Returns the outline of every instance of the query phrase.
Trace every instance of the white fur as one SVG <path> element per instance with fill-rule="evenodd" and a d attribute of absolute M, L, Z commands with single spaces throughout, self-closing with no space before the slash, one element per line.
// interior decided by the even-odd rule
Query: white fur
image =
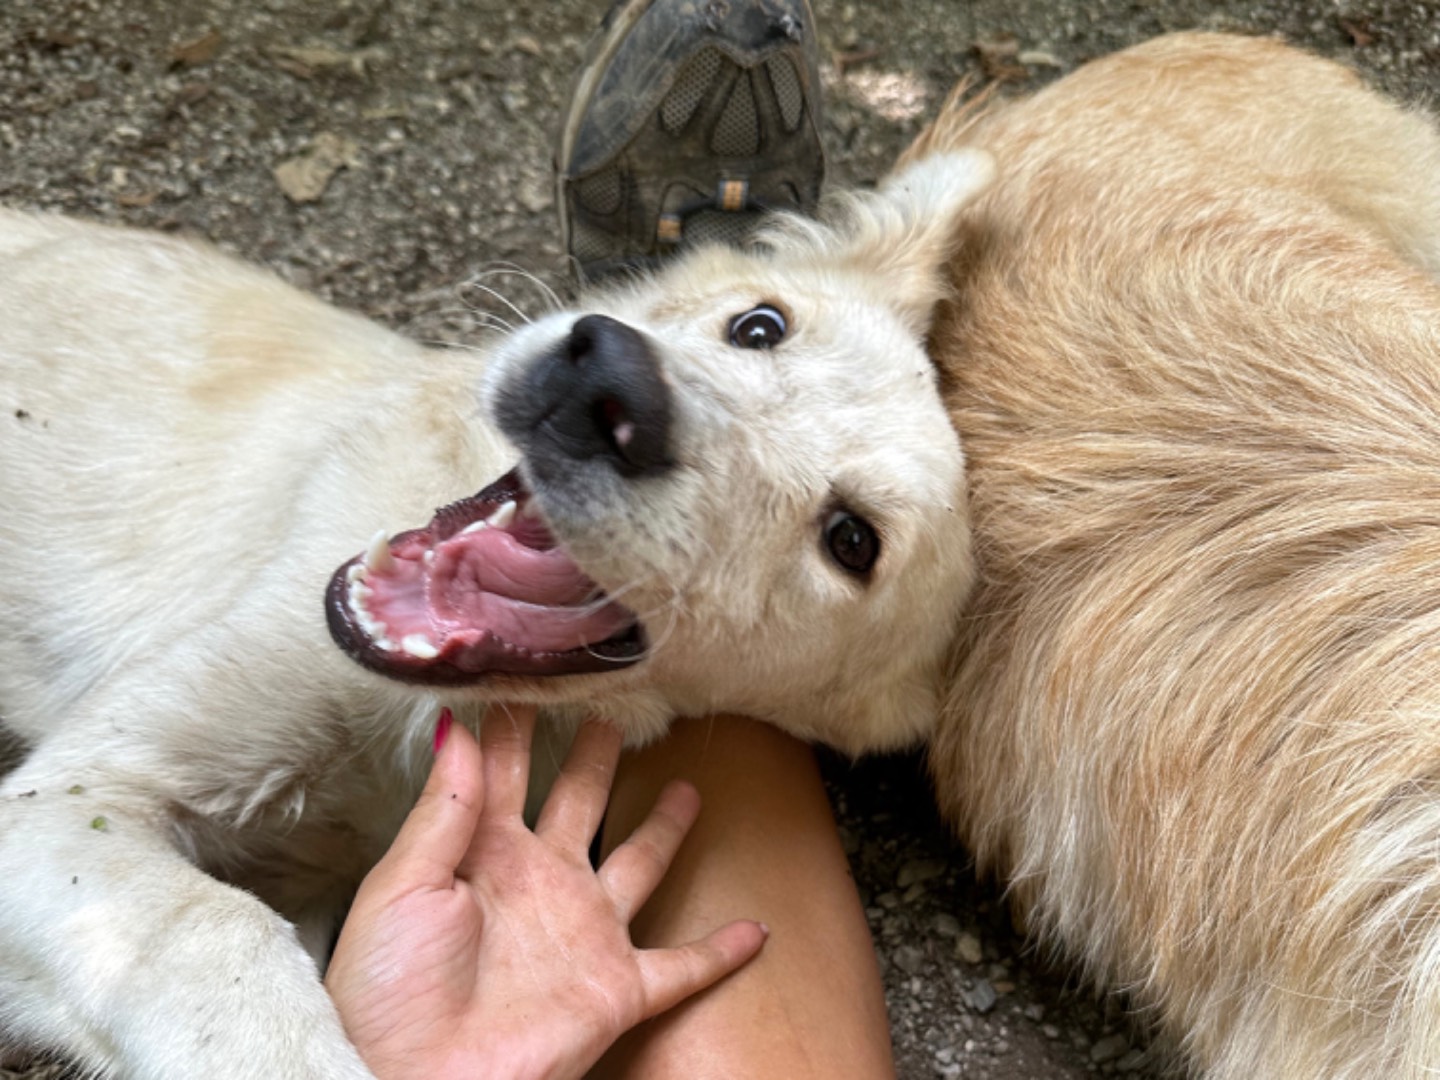
<path fill-rule="evenodd" d="M 496 355 L 433 352 L 303 296 L 267 275 L 181 240 L 0 211 L 0 711 L 29 754 L 0 787 L 0 1027 L 10 1039 L 66 1052 L 88 1068 L 139 1077 L 365 1077 L 314 971 L 349 892 L 391 838 L 423 772 L 437 697 L 368 674 L 331 646 L 321 608 L 327 577 L 375 532 L 423 525 L 435 507 L 476 491 L 514 463 L 478 401 L 482 380 L 494 387 L 567 332 L 577 312 L 554 313 L 505 341 Z M 655 280 L 617 288 L 587 304 L 647 334 L 675 396 L 678 466 L 661 478 L 600 484 L 582 506 L 541 503 L 549 523 L 590 575 L 645 618 L 654 647 L 641 665 L 612 674 L 529 680 L 511 677 L 446 697 L 470 723 L 490 696 L 597 709 L 649 738 L 674 711 L 740 710 L 852 750 L 919 739 L 933 724 L 943 641 L 971 581 L 962 457 L 921 346 L 955 209 L 988 178 L 988 160 L 972 153 L 848 205 L 837 226 L 797 228 L 767 252 L 700 251 Z M 819 519 L 834 491 L 867 510 L 883 531 L 883 554 L 867 587 L 841 573 L 822 552 Z M 785 308 L 791 335 L 772 352 L 738 350 L 727 342 L 728 319 L 764 300 Z"/>

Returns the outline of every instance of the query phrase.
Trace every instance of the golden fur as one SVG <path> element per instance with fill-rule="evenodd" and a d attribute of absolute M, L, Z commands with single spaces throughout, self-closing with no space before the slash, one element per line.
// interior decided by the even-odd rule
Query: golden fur
<path fill-rule="evenodd" d="M 952 109 L 912 149 L 911 158 L 973 144 L 997 158 L 997 183 L 965 212 L 952 285 L 931 336 L 949 407 L 966 449 L 979 583 L 961 633 L 931 766 L 943 805 L 982 864 L 1006 876 L 1032 927 L 1157 1017 L 1203 1075 L 1219 1078 L 1403 1078 L 1440 1071 L 1440 166 L 1440 138 L 1429 120 L 1381 100 L 1344 69 L 1268 41 L 1190 34 L 1159 40 L 1092 64 L 1024 103 L 978 116 Z"/>

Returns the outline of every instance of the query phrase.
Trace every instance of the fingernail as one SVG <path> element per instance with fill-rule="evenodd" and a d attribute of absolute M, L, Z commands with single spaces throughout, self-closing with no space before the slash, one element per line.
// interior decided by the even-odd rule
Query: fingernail
<path fill-rule="evenodd" d="M 771 932 L 767 924 L 760 922 L 757 924 L 762 933 L 763 937 L 768 938 Z"/>
<path fill-rule="evenodd" d="M 433 752 L 438 755 L 442 748 L 449 734 L 454 718 L 450 707 L 443 707 L 439 715 L 434 734 Z"/>

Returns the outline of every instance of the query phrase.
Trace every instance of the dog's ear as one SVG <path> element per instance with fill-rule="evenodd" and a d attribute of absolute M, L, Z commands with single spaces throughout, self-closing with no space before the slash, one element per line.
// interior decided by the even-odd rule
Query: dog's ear
<path fill-rule="evenodd" d="M 818 220 L 795 214 L 775 214 L 755 239 L 759 248 L 781 258 L 797 258 L 825 268 L 863 276 L 866 293 L 890 303 L 918 340 L 926 336 L 936 304 L 947 293 L 946 265 L 962 241 L 961 209 L 988 185 L 996 171 L 992 157 L 982 150 L 969 148 L 918 157 L 887 178 L 877 190 L 827 196 Z"/>
<path fill-rule="evenodd" d="M 843 213 L 843 258 L 854 268 L 874 275 L 875 286 L 920 339 L 928 332 L 934 309 L 946 291 L 945 268 L 963 238 L 959 220 L 961 210 L 991 183 L 996 169 L 991 155 L 975 148 L 927 155 L 908 164 L 884 180 L 875 193 L 853 201 Z"/>

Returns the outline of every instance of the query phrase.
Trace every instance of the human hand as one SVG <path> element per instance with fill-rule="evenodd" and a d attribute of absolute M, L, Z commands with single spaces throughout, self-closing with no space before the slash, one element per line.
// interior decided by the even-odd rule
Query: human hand
<path fill-rule="evenodd" d="M 429 781 L 393 845 L 361 885 L 324 979 L 353 1043 L 380 1080 L 494 1077 L 516 1080 L 580 1078 L 620 1034 L 715 982 L 756 955 L 767 932 L 756 922 L 736 921 L 678 949 L 639 950 L 631 943 L 628 924 L 660 881 L 699 810 L 699 796 L 689 784 L 673 783 L 663 790 L 649 816 L 596 872 L 589 863 L 588 848 L 602 818 L 620 751 L 621 735 L 607 724 L 583 724 L 533 833 L 521 818 L 528 782 L 534 708 L 492 709 L 483 724 L 481 745 L 443 712 L 436 742 L 441 744 Z"/>

